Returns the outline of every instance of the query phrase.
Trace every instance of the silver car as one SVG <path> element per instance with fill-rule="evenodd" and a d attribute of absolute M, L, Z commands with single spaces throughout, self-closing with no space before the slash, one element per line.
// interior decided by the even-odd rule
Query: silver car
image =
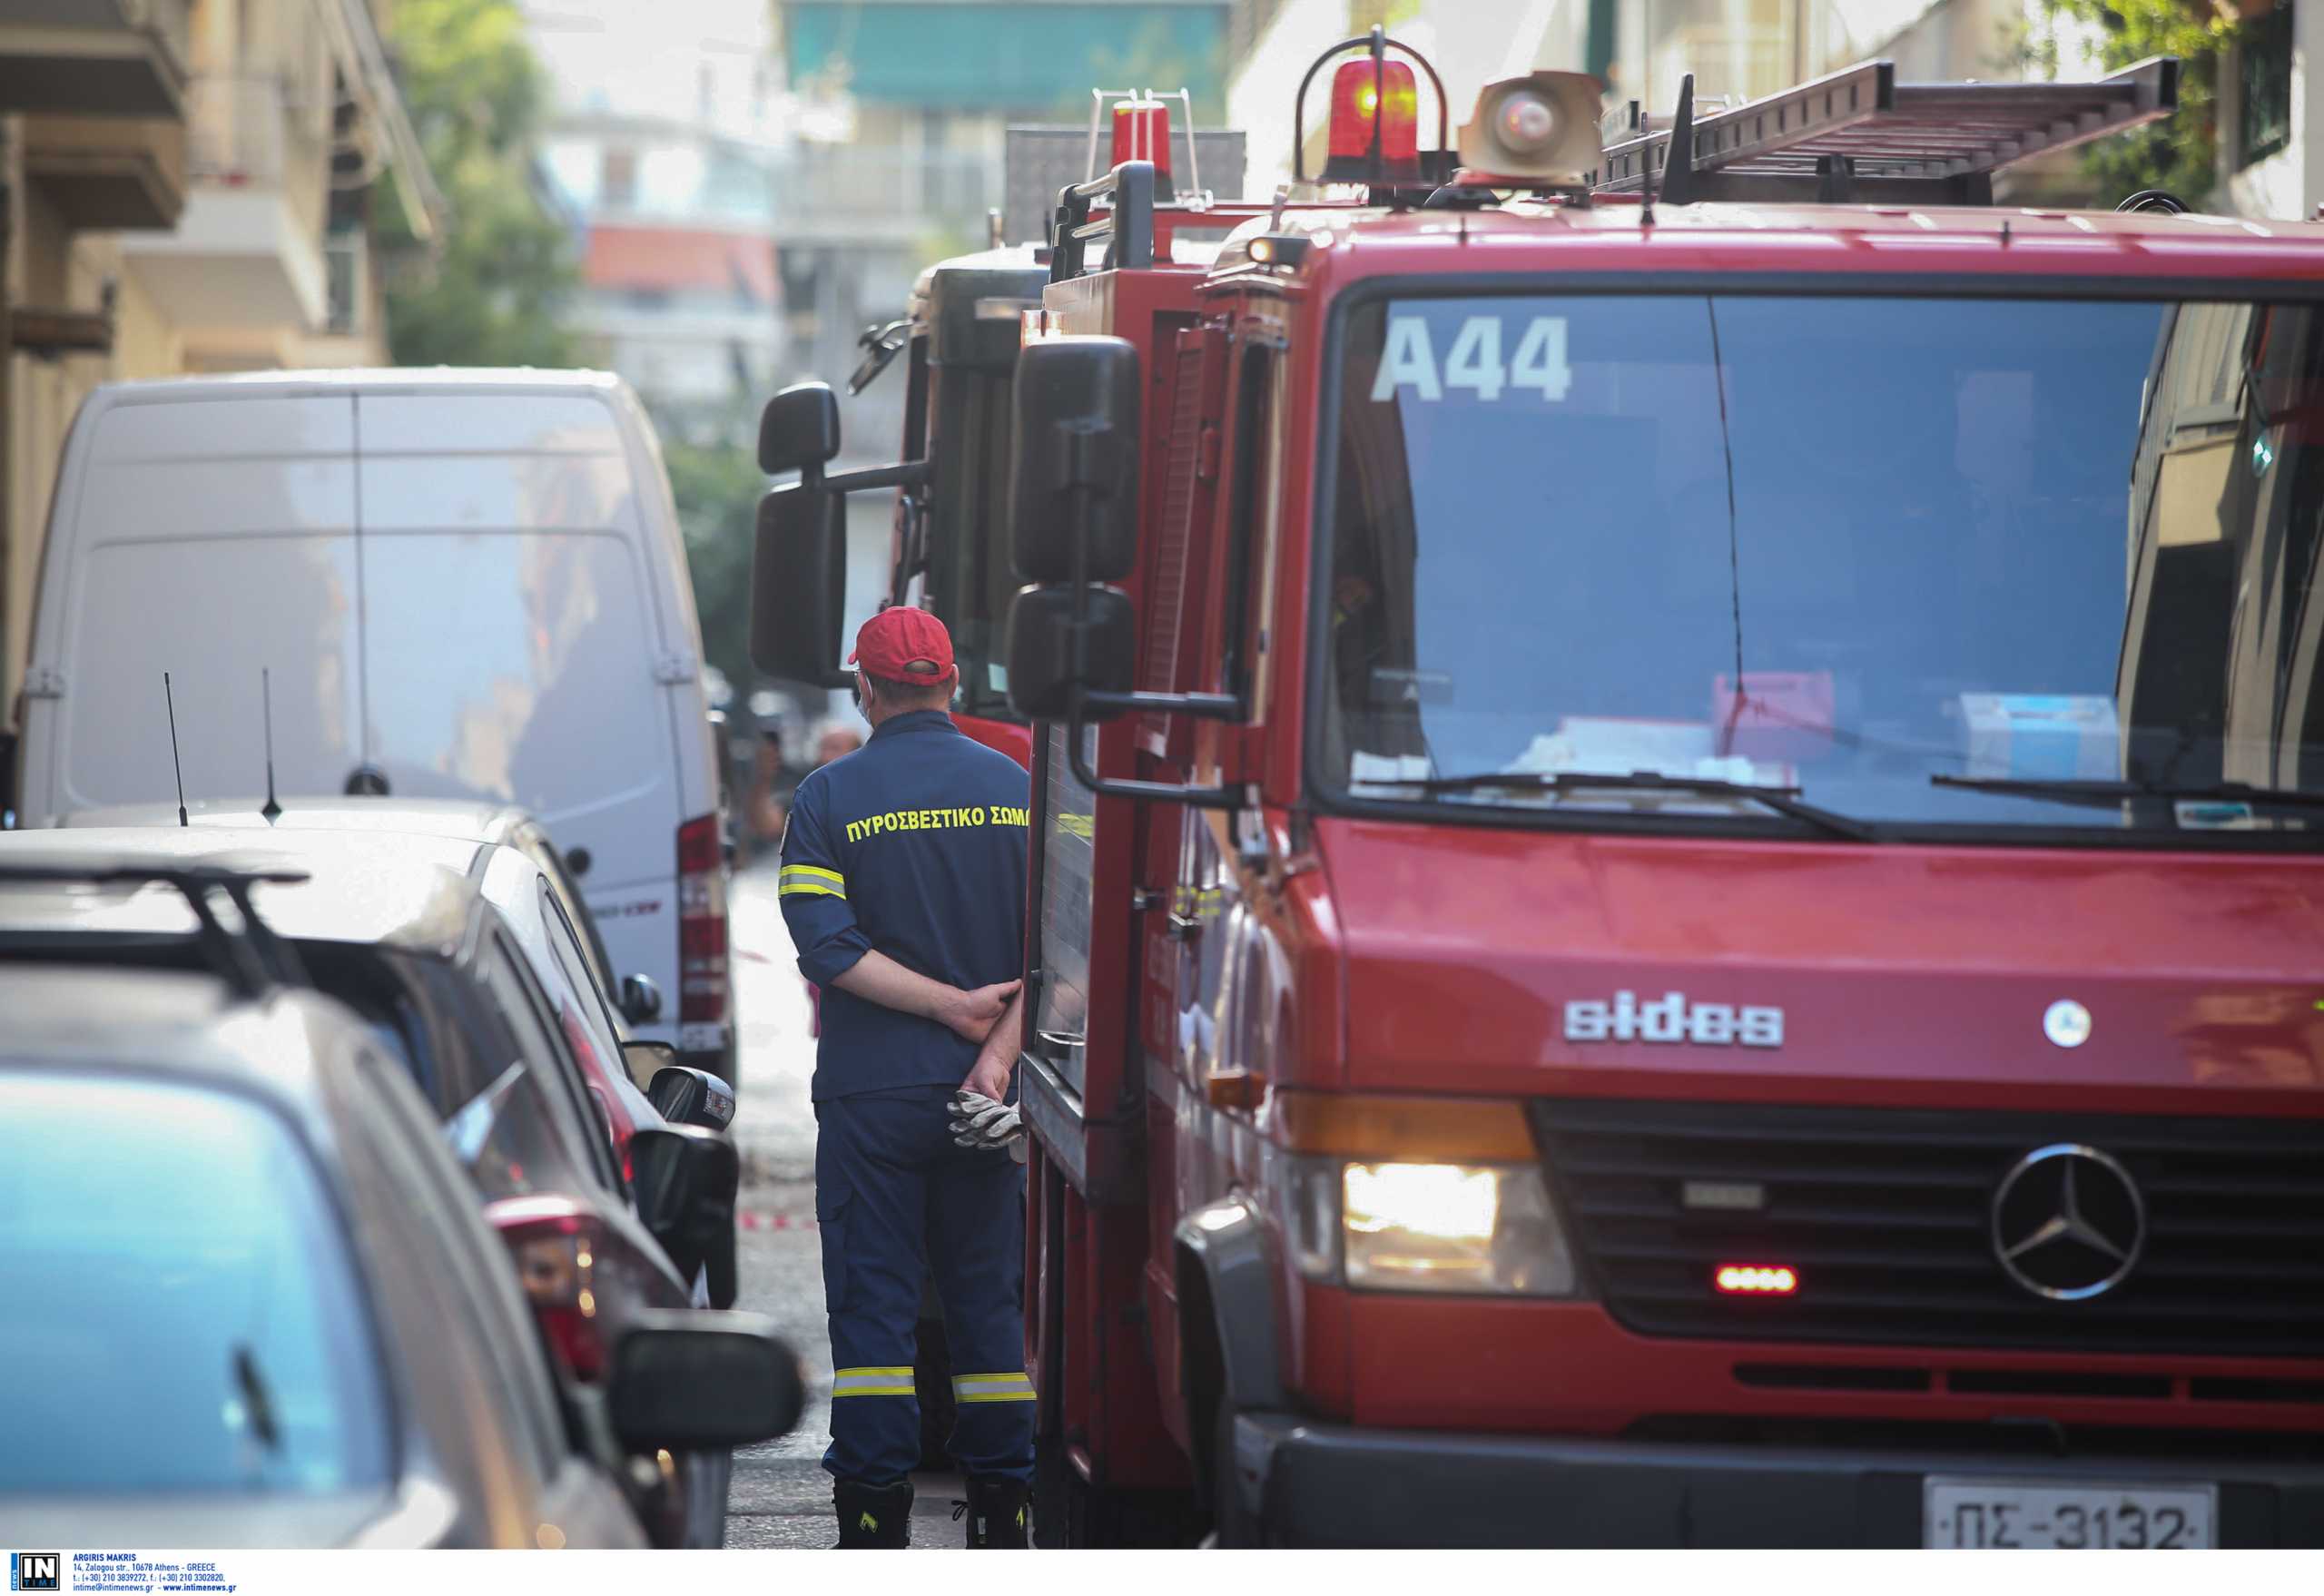
<path fill-rule="evenodd" d="M 795 1360 L 762 1318 L 700 1311 L 648 1315 L 613 1348 L 601 1409 L 578 1431 L 561 1404 L 524 1296 L 426 1102 L 359 1020 L 328 998 L 234 974 L 0 966 L 0 1119 L 12 1132 L 0 1186 L 0 1541 L 212 1546 L 644 1546 L 647 1539 L 614 1473 L 637 1449 L 722 1449 L 784 1433 L 802 1399 Z"/>

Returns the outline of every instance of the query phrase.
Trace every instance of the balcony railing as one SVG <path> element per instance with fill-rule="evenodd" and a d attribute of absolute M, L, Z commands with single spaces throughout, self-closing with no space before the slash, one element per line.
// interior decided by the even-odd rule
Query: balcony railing
<path fill-rule="evenodd" d="M 836 147 L 794 151 L 777 164 L 771 174 L 779 226 L 783 220 L 876 214 L 951 220 L 974 219 L 1001 202 L 1002 187 L 998 158 L 971 153 L 914 152 L 893 148 Z"/>
<path fill-rule="evenodd" d="M 272 77 L 196 76 L 188 88 L 188 170 L 193 180 L 234 187 L 273 188 L 283 184 L 290 145 L 287 101 L 281 83 Z"/>

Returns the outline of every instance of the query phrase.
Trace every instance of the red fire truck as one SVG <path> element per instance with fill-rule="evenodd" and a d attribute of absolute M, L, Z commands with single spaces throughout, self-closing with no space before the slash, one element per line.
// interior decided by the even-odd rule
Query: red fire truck
<path fill-rule="evenodd" d="M 1029 1188 L 1028 1344 L 1041 1400 L 1041 1541 L 1332 1544 L 2173 1546 L 2324 1543 L 2324 228 L 2194 216 L 2160 194 L 2102 213 L 1994 208 L 1994 170 L 2170 111 L 2175 63 L 2085 84 L 1909 85 L 1875 62 L 1770 98 L 1599 143 L 1596 84 L 1553 73 L 1487 87 L 1458 142 L 1417 148 L 1423 64 L 1375 34 L 1330 79 L 1330 182 L 1365 192 L 1254 216 L 1204 265 L 1181 262 L 1142 163 L 1067 192 L 1011 393 L 1008 695 L 1032 724 L 1036 843 L 1022 1098 L 1036 1135 Z M 756 636 L 761 659 L 838 658 L 835 489 L 897 485 L 822 476 L 837 439 L 828 393 L 771 405 L 763 462 L 803 474 L 762 510 Z"/>

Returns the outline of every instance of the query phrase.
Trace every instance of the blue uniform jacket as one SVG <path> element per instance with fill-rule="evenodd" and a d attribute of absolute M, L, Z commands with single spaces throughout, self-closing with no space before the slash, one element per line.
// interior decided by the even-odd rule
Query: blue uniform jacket
<path fill-rule="evenodd" d="M 974 1062 L 978 1047 L 940 1024 L 883 1007 L 833 987 L 832 982 L 872 949 L 924 976 L 967 990 L 1015 979 L 1021 973 L 1026 908 L 1029 776 L 1013 760 L 965 736 L 944 711 L 901 714 L 878 726 L 864 748 L 812 772 L 796 792 L 781 853 L 780 901 L 805 978 L 822 989 L 820 1045 L 811 1096 L 819 1102 L 870 1091 L 960 1083 Z"/>

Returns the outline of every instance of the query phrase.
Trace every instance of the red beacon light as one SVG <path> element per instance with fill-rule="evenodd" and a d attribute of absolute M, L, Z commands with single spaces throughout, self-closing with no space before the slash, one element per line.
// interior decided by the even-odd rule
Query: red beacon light
<path fill-rule="evenodd" d="M 1418 85 L 1413 68 L 1402 61 L 1354 60 L 1342 64 L 1334 74 L 1328 128 L 1327 159 L 1321 178 L 1325 182 L 1419 182 L 1421 176 L 1418 145 Z M 1376 137 L 1378 167 L 1373 163 Z"/>
<path fill-rule="evenodd" d="M 1132 161 L 1149 162 L 1154 165 L 1158 182 L 1170 177 L 1170 122 L 1167 102 L 1147 94 L 1116 102 L 1112 107 L 1112 142 L 1110 168 Z"/>
<path fill-rule="evenodd" d="M 1362 184 L 1387 193 L 1374 197 L 1393 206 L 1410 202 L 1394 192 L 1440 182 L 1448 165 L 1449 123 L 1441 79 L 1424 57 L 1375 26 L 1366 34 L 1341 41 L 1318 55 L 1300 82 L 1294 105 L 1294 182 Z M 1354 59 L 1340 61 L 1331 77 L 1325 159 L 1322 171 L 1311 177 L 1305 167 L 1305 100 L 1324 65 L 1352 52 L 1362 52 Z M 1436 101 L 1436 149 L 1424 154 L 1419 147 L 1420 95 L 1419 76 L 1426 75 Z"/>

